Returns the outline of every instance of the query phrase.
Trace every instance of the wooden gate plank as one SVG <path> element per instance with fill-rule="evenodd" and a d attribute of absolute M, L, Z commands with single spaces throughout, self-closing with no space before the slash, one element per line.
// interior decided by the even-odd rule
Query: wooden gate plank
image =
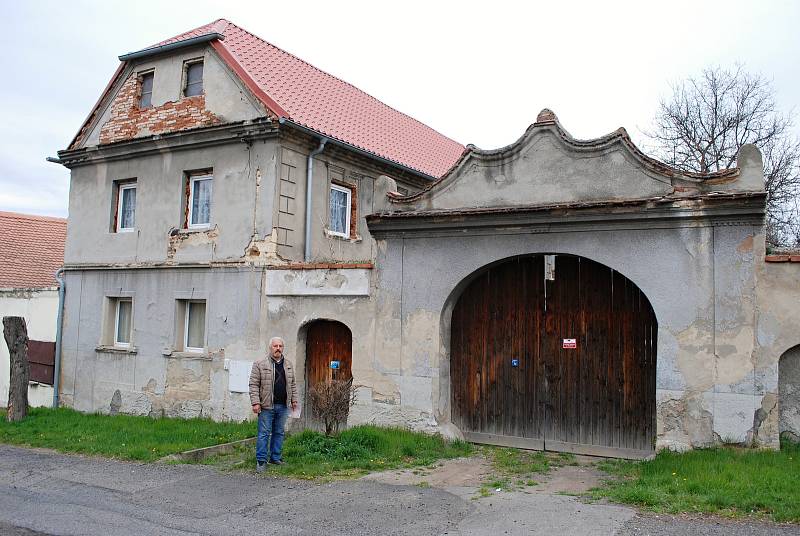
<path fill-rule="evenodd" d="M 454 307 L 451 322 L 451 381 L 453 422 L 474 437 L 543 439 L 545 447 L 573 450 L 598 447 L 593 452 L 652 452 L 655 431 L 655 379 L 657 323 L 652 308 L 640 289 L 620 273 L 588 259 L 565 255 L 556 256 L 556 281 L 544 281 L 544 255 L 515 258 L 491 267 L 467 285 Z M 562 342 L 569 337 L 577 340 L 576 349 L 564 349 Z M 510 360 L 519 359 L 519 367 L 513 367 Z"/>

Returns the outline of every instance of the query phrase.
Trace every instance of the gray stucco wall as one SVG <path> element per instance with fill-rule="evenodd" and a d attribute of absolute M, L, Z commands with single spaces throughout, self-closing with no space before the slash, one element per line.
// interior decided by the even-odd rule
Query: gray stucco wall
<path fill-rule="evenodd" d="M 378 248 L 386 251 L 378 266 L 396 268 L 380 273 L 384 303 L 399 301 L 399 309 L 390 314 L 400 317 L 394 336 L 402 339 L 402 348 L 393 363 L 406 382 L 420 385 L 420 393 L 430 389 L 433 398 L 425 409 L 432 411 L 441 426 L 450 423 L 449 314 L 459 292 L 453 292 L 466 277 L 488 264 L 518 255 L 542 253 L 572 254 L 589 258 L 617 270 L 637 284 L 648 297 L 659 321 L 657 388 L 659 445 L 680 448 L 707 445 L 724 438 L 745 442 L 753 426 L 753 417 L 770 385 L 754 390 L 753 343 L 752 329 L 754 308 L 726 306 L 727 296 L 740 296 L 743 302 L 753 299 L 754 285 L 746 270 L 728 278 L 718 257 L 727 257 L 724 262 L 745 263 L 753 251 L 727 254 L 751 242 L 760 230 L 746 225 L 741 227 L 583 231 L 547 234 L 499 233 L 483 236 L 446 235 L 388 240 Z M 765 442 L 775 442 L 774 435 L 760 438 Z M 761 368 L 774 372 L 775 362 Z"/>
<path fill-rule="evenodd" d="M 115 392 L 120 391 L 122 412 L 158 416 L 209 416 L 219 419 L 244 419 L 249 417 L 249 399 L 246 394 L 231 393 L 228 389 L 228 372 L 224 370 L 224 359 L 251 361 L 262 357 L 269 337 L 267 326 L 260 324 L 262 270 L 245 268 L 191 269 L 176 269 L 84 271 L 66 273 L 67 295 L 64 322 L 62 380 L 62 400 L 67 405 L 83 411 L 108 412 Z M 206 327 L 207 351 L 197 355 L 175 352 L 177 299 L 206 299 Z M 133 302 L 133 351 L 109 349 L 101 345 L 104 331 L 112 329 L 102 315 L 106 299 L 120 296 L 129 297 Z"/>
<path fill-rule="evenodd" d="M 224 261 L 243 257 L 254 230 L 254 217 L 257 231 L 261 237 L 269 237 L 272 231 L 277 142 L 273 140 L 260 140 L 249 145 L 235 141 L 230 144 L 183 150 L 171 150 L 166 143 L 163 151 L 122 160 L 114 160 L 73 168 L 71 175 L 69 217 L 64 263 L 71 264 L 116 264 Z M 209 231 L 183 231 L 186 172 L 204 169 L 213 169 L 211 224 Z M 134 232 L 120 233 L 112 232 L 114 204 L 114 181 L 135 178 L 137 186 L 136 223 Z M 256 196 L 256 177 L 260 177 L 259 192 Z"/>

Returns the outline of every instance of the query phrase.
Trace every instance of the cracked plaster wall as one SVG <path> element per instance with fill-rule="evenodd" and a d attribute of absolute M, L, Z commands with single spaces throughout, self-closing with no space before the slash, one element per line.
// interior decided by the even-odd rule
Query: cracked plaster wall
<path fill-rule="evenodd" d="M 70 208 L 65 255 L 65 264 L 114 264 L 135 267 L 163 263 L 205 263 L 242 260 L 245 255 L 250 255 L 252 262 L 265 263 L 271 252 L 269 244 L 253 241 L 254 224 L 260 242 L 272 236 L 273 230 L 273 205 L 275 201 L 276 159 L 277 141 L 261 140 L 248 145 L 237 141 L 233 144 L 174 151 L 165 146 L 164 151 L 135 158 L 75 167 L 71 170 Z M 182 228 L 184 220 L 186 171 L 213 169 L 211 224 L 210 230 L 190 231 Z M 137 195 L 135 231 L 123 233 L 111 232 L 113 221 L 114 181 L 136 178 Z"/>
<path fill-rule="evenodd" d="M 679 449 L 711 445 L 719 441 L 748 442 L 756 437 L 761 445 L 776 446 L 778 433 L 770 427 L 773 417 L 770 400 L 775 390 L 762 378 L 777 374 L 776 363 L 758 363 L 755 344 L 756 282 L 753 244 L 763 240 L 758 227 L 740 226 L 572 232 L 553 234 L 498 234 L 487 236 L 452 235 L 379 240 L 378 266 L 383 266 L 382 279 L 396 278 L 390 288 L 402 288 L 400 310 L 402 347 L 398 356 L 403 379 L 398 385 L 416 384 L 412 391 L 419 394 L 443 430 L 450 426 L 449 371 L 447 356 L 449 344 L 449 312 L 459 292 L 452 293 L 464 279 L 483 266 L 515 255 L 552 252 L 584 256 L 614 268 L 637 284 L 651 300 L 659 322 L 657 380 L 657 447 Z"/>

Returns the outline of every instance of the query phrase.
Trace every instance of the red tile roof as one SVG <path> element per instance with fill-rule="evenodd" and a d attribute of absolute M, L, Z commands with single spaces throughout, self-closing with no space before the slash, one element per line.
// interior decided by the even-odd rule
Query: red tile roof
<path fill-rule="evenodd" d="M 213 47 L 275 116 L 285 118 L 329 137 L 336 139 L 433 177 L 440 177 L 455 163 L 464 151 L 464 146 L 414 119 L 394 109 L 355 87 L 315 67 L 224 19 L 220 19 L 154 45 L 159 46 L 213 33 L 223 34 L 224 40 L 211 42 Z"/>
<path fill-rule="evenodd" d="M 53 274 L 63 264 L 67 219 L 39 216 L 0 211 L 0 288 L 44 288 L 58 286 Z"/>

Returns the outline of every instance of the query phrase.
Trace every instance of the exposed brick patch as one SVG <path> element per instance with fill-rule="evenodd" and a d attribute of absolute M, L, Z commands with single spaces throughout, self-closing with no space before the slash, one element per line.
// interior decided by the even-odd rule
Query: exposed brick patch
<path fill-rule="evenodd" d="M 800 254 L 794 254 L 790 255 L 769 255 L 765 256 L 765 262 L 789 262 L 800 263 Z"/>
<path fill-rule="evenodd" d="M 301 270 L 324 269 L 373 269 L 374 267 L 373 263 L 370 262 L 366 263 L 291 263 L 283 265 L 278 265 L 266 266 L 267 269 L 274 270 Z"/>
<path fill-rule="evenodd" d="M 106 144 L 150 135 L 174 132 L 218 124 L 222 121 L 215 115 L 205 109 L 205 95 L 186 97 L 176 101 L 167 102 L 161 106 L 139 109 L 140 80 L 133 72 L 122 86 L 111 105 L 111 117 L 100 129 L 100 144 Z"/>

